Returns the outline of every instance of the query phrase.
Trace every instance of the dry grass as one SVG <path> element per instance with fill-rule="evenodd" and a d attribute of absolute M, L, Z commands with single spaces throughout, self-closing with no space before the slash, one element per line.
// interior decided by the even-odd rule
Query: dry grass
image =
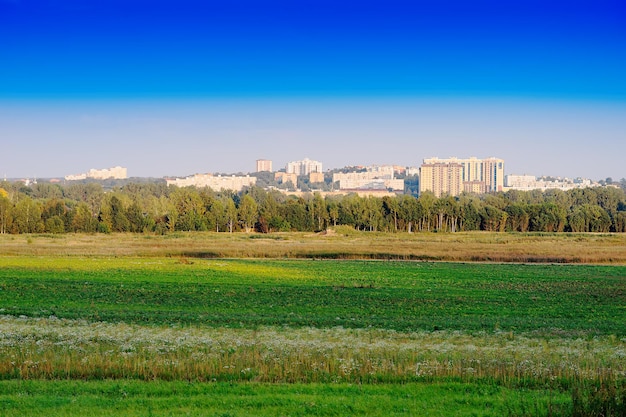
<path fill-rule="evenodd" d="M 299 233 L 280 233 L 265 235 L 237 233 L 233 234 L 201 232 L 177 233 L 161 236 L 134 234 L 0 235 L 0 255 L 55 256 L 159 256 L 219 258 L 325 258 L 348 259 L 391 259 L 459 261 L 506 262 L 596 263 L 626 264 L 626 234 L 513 234 L 482 232 L 468 232 L 451 234 L 423 233 L 408 234 L 404 233 L 392 234 L 353 231 L 345 228 L 339 228 L 336 232 L 325 234 Z"/>

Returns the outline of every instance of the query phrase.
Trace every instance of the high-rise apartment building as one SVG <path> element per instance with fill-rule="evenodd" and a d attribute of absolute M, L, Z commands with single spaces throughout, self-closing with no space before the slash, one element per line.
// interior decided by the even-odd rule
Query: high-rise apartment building
<path fill-rule="evenodd" d="M 315 161 L 305 158 L 304 160 L 300 161 L 289 162 L 286 166 L 285 173 L 292 173 L 298 175 L 308 175 L 312 172 L 323 172 L 321 162 Z"/>
<path fill-rule="evenodd" d="M 256 172 L 272 172 L 272 160 L 260 159 L 256 161 Z"/>
<path fill-rule="evenodd" d="M 482 166 L 483 180 L 485 184 L 486 193 L 487 192 L 503 191 L 504 183 L 504 160 L 492 157 L 482 160 Z"/>
<path fill-rule="evenodd" d="M 475 157 L 463 159 L 454 157 L 446 159 L 434 158 L 425 159 L 420 171 L 420 191 L 432 191 L 437 196 L 448 194 L 453 196 L 458 195 L 462 191 L 474 193 L 480 193 L 502 191 L 504 186 L 504 163 L 503 159 L 493 158 L 479 159 Z M 457 166 L 460 166 L 460 186 L 456 187 Z"/>
<path fill-rule="evenodd" d="M 450 163 L 437 162 L 433 163 L 425 163 L 420 166 L 420 179 L 419 184 L 420 190 L 420 194 L 426 191 L 432 191 L 437 198 L 443 195 L 448 195 L 455 196 L 460 194 L 462 189 L 462 164 L 453 162 Z"/>

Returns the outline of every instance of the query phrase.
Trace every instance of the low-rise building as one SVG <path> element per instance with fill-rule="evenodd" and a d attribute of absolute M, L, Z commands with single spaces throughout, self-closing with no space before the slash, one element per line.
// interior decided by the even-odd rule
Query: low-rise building
<path fill-rule="evenodd" d="M 339 190 L 383 190 L 404 191 L 404 180 L 394 178 L 394 166 L 371 166 L 360 172 L 336 173 L 333 174 L 333 182 L 339 182 Z"/>
<path fill-rule="evenodd" d="M 191 186 L 200 187 L 208 187 L 216 191 L 225 190 L 241 191 L 245 187 L 255 186 L 257 179 L 248 175 L 244 176 L 226 176 L 207 174 L 194 174 L 196 175 L 180 178 L 166 179 L 167 185 L 175 185 L 181 187 Z"/>
<path fill-rule="evenodd" d="M 309 182 L 312 183 L 319 183 L 324 182 L 324 173 L 320 172 L 311 172 L 309 175 Z"/>
<path fill-rule="evenodd" d="M 63 178 L 69 181 L 91 179 L 105 180 L 106 179 L 127 179 L 127 168 L 116 166 L 116 167 L 105 169 L 90 169 L 87 173 L 83 173 L 74 175 L 68 175 Z"/>
<path fill-rule="evenodd" d="M 515 175 L 511 174 L 506 176 L 504 190 L 518 190 L 522 191 L 539 190 L 558 189 L 563 191 L 580 188 L 595 187 L 601 185 L 588 179 L 578 178 L 574 179 L 564 178 L 549 178 L 543 177 L 539 178 L 532 175 Z"/>
<path fill-rule="evenodd" d="M 285 184 L 283 183 L 291 182 L 295 188 L 296 185 L 297 187 L 297 181 L 298 175 L 294 173 L 278 172 L 276 172 L 274 177 L 276 182 L 280 184 Z"/>

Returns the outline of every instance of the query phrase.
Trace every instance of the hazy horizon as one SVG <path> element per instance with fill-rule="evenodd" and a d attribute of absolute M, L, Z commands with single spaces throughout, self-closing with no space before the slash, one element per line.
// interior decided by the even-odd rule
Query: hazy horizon
<path fill-rule="evenodd" d="M 352 165 L 391 164 L 418 167 L 425 157 L 498 157 L 505 160 L 505 173 L 620 180 L 625 177 L 626 123 L 626 8 L 619 1 L 541 2 L 410 2 L 406 1 L 343 3 L 324 1 L 280 2 L 239 1 L 226 4 L 183 0 L 179 3 L 140 0 L 103 2 L 0 0 L 0 142 L 2 146 L 1 175 L 13 178 L 57 177 L 120 165 L 128 168 L 129 177 L 185 176 L 205 172 L 253 172 L 256 159 L 271 159 L 276 171 L 290 161 L 308 158 L 323 162 L 324 170 Z"/>

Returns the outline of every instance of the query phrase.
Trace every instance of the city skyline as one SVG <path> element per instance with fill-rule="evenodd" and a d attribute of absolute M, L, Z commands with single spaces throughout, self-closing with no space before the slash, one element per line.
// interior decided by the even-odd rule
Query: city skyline
<path fill-rule="evenodd" d="M 184 0 L 178 3 L 139 0 L 84 3 L 72 0 L 62 2 L 0 0 L 0 140 L 1 148 L 0 175 L 11 177 L 60 177 L 92 168 L 120 165 L 128 167 L 130 177 L 184 176 L 204 172 L 249 172 L 258 158 L 272 159 L 276 168 L 305 157 L 324 162 L 324 168 L 379 164 L 418 166 L 425 157 L 498 157 L 507 161 L 507 173 L 603 179 L 626 177 L 623 161 L 626 147 L 626 9 L 619 1 L 541 2 L 533 0 L 518 2 L 406 1 L 343 3 L 325 1 L 216 3 Z"/>
<path fill-rule="evenodd" d="M 273 159 L 261 158 L 254 161 L 242 161 L 246 165 L 251 165 L 246 169 L 233 169 L 213 170 L 209 167 L 193 172 L 187 171 L 179 173 L 166 175 L 157 174 L 151 175 L 129 175 L 124 178 L 180 178 L 198 174 L 223 174 L 227 175 L 236 174 L 249 174 L 262 171 L 275 172 L 286 171 L 289 164 L 298 163 L 303 161 L 288 160 L 276 166 Z M 373 162 L 365 163 L 355 162 L 350 164 L 327 167 L 323 160 L 318 162 L 326 166 L 321 172 L 326 172 L 357 167 L 382 167 L 391 166 L 417 169 L 423 164 L 432 159 L 463 159 L 476 158 L 476 155 L 464 155 L 450 154 L 443 158 L 441 154 L 423 158 L 410 164 L 404 164 L 392 162 L 380 163 Z M 114 167 L 108 167 L 100 166 L 96 168 L 84 168 L 82 173 L 64 173 L 57 175 L 11 175 L 6 172 L 1 175 L 5 178 L 14 180 L 27 179 L 57 179 L 64 178 L 68 180 L 84 179 L 89 176 L 92 171 L 107 171 L 120 168 L 126 172 L 127 167 L 121 168 L 119 164 Z M 529 171 L 525 171 L 520 174 L 521 171 L 512 172 L 507 168 L 504 175 L 530 175 L 538 178 L 545 177 L 568 178 L 572 179 L 581 178 L 596 180 L 604 180 L 608 176 L 600 176 L 596 178 L 582 175 L 562 175 L 553 168 L 548 168 L 540 173 Z M 254 170 L 254 165 L 258 168 L 259 160 L 275 166 L 271 169 Z M 494 158 L 493 154 L 488 157 L 484 155 L 478 159 Z M 613 176 L 613 180 L 617 181 L 625 177 Z M 305 162 L 310 158 L 304 157 Z"/>
<path fill-rule="evenodd" d="M 294 171 L 294 166 L 301 166 L 306 163 L 320 168 L 324 162 L 316 161 L 305 158 L 301 161 L 290 161 L 284 167 L 272 168 L 273 161 L 268 159 L 259 159 L 255 161 L 256 169 L 235 171 L 211 171 L 195 172 L 191 174 L 163 176 L 140 177 L 127 175 L 127 167 L 91 168 L 86 172 L 61 176 L 43 177 L 36 176 L 30 177 L 12 177 L 5 175 L 5 179 L 21 181 L 41 180 L 54 180 L 79 181 L 89 179 L 94 180 L 145 178 L 164 179 L 173 184 L 180 180 L 188 179 L 193 177 L 216 176 L 234 177 L 243 175 L 248 177 L 252 174 L 264 172 L 280 174 L 280 173 L 306 177 L 312 172 L 321 174 L 333 172 L 333 182 L 341 181 L 342 176 L 351 181 L 358 179 L 379 178 L 392 179 L 397 172 L 403 173 L 406 169 L 405 176 L 420 175 L 418 171 L 423 167 L 435 164 L 459 164 L 460 171 L 464 176 L 461 181 L 482 181 L 483 172 L 471 174 L 472 170 L 483 170 L 477 164 L 481 165 L 487 161 L 501 162 L 498 175 L 500 183 L 506 183 L 506 177 L 515 177 L 515 181 L 528 181 L 532 177 L 533 181 L 548 178 L 553 178 L 557 180 L 578 180 L 595 181 L 590 178 L 579 176 L 537 175 L 530 173 L 520 174 L 507 172 L 504 166 L 505 160 L 494 157 L 478 158 L 474 156 L 467 158 L 459 158 L 455 156 L 444 158 L 433 156 L 429 158 L 423 158 L 421 163 L 414 165 L 388 164 L 357 164 L 328 168 L 324 170 L 317 169 L 298 173 Z M 614 178 L 615 183 L 623 178 Z M 465 178 L 466 174 L 471 177 Z M 599 181 L 605 180 L 600 177 Z"/>

